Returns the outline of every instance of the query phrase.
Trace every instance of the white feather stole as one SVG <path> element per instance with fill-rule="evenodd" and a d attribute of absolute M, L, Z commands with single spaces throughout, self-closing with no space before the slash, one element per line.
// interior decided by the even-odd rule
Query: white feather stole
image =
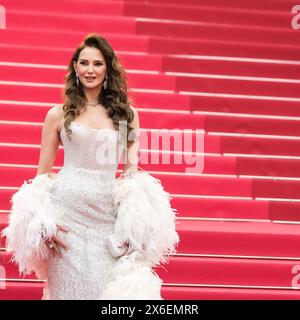
<path fill-rule="evenodd" d="M 12 261 L 17 263 L 19 267 L 19 273 L 25 275 L 35 272 L 38 279 L 46 279 L 46 265 L 45 261 L 49 256 L 49 251 L 45 245 L 44 241 L 56 233 L 57 229 L 58 220 L 54 211 L 49 214 L 50 199 L 49 194 L 52 187 L 53 181 L 47 174 L 41 174 L 32 179 L 24 182 L 17 192 L 13 194 L 10 201 L 12 205 L 8 218 L 8 226 L 1 231 L 1 236 L 6 236 L 6 247 L 8 251 L 12 253 Z"/>
<path fill-rule="evenodd" d="M 119 258 L 108 283 L 100 298 L 102 300 L 134 300 L 138 299 L 157 300 L 161 299 L 160 292 L 162 281 L 152 269 L 153 266 L 168 262 L 168 258 L 171 254 L 175 253 L 179 238 L 175 228 L 175 210 L 170 207 L 170 196 L 163 188 L 159 180 L 142 171 L 132 172 L 128 170 L 121 179 L 117 179 L 114 188 L 114 201 L 117 217 L 113 233 L 108 237 L 107 242 L 113 256 L 121 256 L 125 248 L 118 248 L 119 244 L 128 240 L 130 246 L 134 251 L 130 255 Z M 11 210 L 7 227 L 1 231 L 1 236 L 6 236 L 6 249 L 12 253 L 12 260 L 18 264 L 20 274 L 28 275 L 34 272 L 39 279 L 47 280 L 47 261 L 50 253 L 44 242 L 57 232 L 57 225 L 61 223 L 58 210 L 51 210 L 50 192 L 54 182 L 46 173 L 24 182 L 17 192 L 11 198 Z M 46 282 L 43 293 L 43 300 L 50 298 Z"/>
<path fill-rule="evenodd" d="M 107 285 L 101 297 L 106 300 L 113 299 L 162 299 L 160 295 L 161 279 L 152 271 L 151 267 L 163 263 L 167 263 L 170 255 L 175 253 L 179 240 L 176 230 L 176 210 L 170 207 L 170 195 L 163 188 L 159 179 L 156 179 L 145 171 L 137 171 L 128 170 L 121 179 L 117 179 L 114 189 L 114 200 L 116 208 L 116 222 L 114 228 L 114 232 L 107 239 L 108 246 L 113 256 L 120 256 L 122 253 L 118 247 L 122 242 L 128 241 L 130 248 L 134 250 L 132 254 L 128 256 L 122 256 L 118 261 L 115 268 L 112 272 L 112 280 Z"/>
<path fill-rule="evenodd" d="M 162 300 L 160 293 L 162 281 L 144 261 L 136 261 L 138 252 L 134 252 L 130 255 L 121 257 L 116 264 L 100 297 L 100 300 Z"/>

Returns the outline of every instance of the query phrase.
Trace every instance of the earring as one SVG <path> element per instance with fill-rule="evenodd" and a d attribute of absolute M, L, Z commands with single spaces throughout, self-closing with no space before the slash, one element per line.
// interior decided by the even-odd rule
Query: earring
<path fill-rule="evenodd" d="M 105 91 L 107 88 L 107 78 L 106 76 L 104 83 L 103 81 L 103 87 Z"/>
<path fill-rule="evenodd" d="M 77 73 L 76 74 L 76 82 L 78 89 L 79 87 L 79 79 Z"/>

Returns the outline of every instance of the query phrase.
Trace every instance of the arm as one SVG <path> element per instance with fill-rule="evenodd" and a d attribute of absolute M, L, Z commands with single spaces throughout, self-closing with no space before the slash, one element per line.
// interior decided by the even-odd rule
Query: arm
<path fill-rule="evenodd" d="M 140 135 L 139 131 L 140 127 L 139 116 L 137 111 L 135 107 L 131 107 L 133 111 L 134 115 L 134 117 L 131 123 L 130 122 L 130 126 L 134 129 L 129 136 L 129 141 L 127 141 L 127 146 L 126 161 L 124 165 L 123 174 L 126 170 L 131 169 L 137 169 L 139 160 L 139 153 L 140 139 Z"/>
<path fill-rule="evenodd" d="M 51 173 L 52 168 L 55 160 L 59 144 L 59 125 L 61 120 L 63 116 L 63 111 L 60 106 L 53 107 L 47 112 L 42 130 L 41 141 L 41 147 L 39 159 L 38 169 L 36 175 L 47 173 Z"/>
<path fill-rule="evenodd" d="M 46 115 L 42 131 L 41 146 L 37 176 L 46 173 L 50 173 L 50 178 L 54 175 L 51 171 L 56 158 L 56 156 L 59 144 L 59 126 L 63 118 L 64 113 L 62 108 L 58 106 L 50 108 Z M 61 245 L 66 249 L 67 247 L 65 243 L 53 233 L 45 242 L 46 245 L 50 252 L 55 255 L 56 253 L 61 256 L 60 248 L 56 244 L 53 251 L 49 246 L 50 242 L 56 241 L 60 245 Z M 56 226 L 62 231 L 67 232 L 65 228 L 59 225 Z"/>

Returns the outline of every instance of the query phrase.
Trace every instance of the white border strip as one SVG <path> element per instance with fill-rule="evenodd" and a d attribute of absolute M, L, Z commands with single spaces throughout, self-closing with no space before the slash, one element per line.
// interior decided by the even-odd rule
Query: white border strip
<path fill-rule="evenodd" d="M 168 76 L 183 77 L 199 78 L 218 79 L 234 80 L 247 81 L 253 81 L 268 82 L 289 83 L 294 83 L 299 84 L 300 80 L 297 79 L 283 78 L 259 77 L 249 76 L 223 75 L 225 74 L 210 74 L 194 73 L 172 72 L 165 72 L 164 74 Z"/>
<path fill-rule="evenodd" d="M 223 179 L 223 178 L 227 179 L 231 178 L 238 179 L 248 179 L 265 180 L 269 180 L 292 181 L 300 181 L 300 177 L 292 177 L 270 176 L 263 176 L 251 175 L 229 174 L 221 174 L 199 173 L 189 173 L 181 171 L 162 171 L 164 170 L 158 171 L 149 170 L 147 171 L 152 173 L 153 174 L 162 175 L 185 176 L 183 177 L 190 176 L 198 177 L 215 178 L 219 178 Z M 12 168 L 10 167 L 27 168 L 37 168 L 37 165 L 22 164 L 10 163 L 0 163 L 0 167 L 5 167 Z M 52 167 L 55 169 L 59 169 L 61 167 Z M 2 145 L 4 144 L 0 143 L 0 147 L 4 146 Z M 35 148 L 39 148 L 39 146 L 34 146 Z M 28 145 L 31 147 L 33 146 Z M 23 147 L 23 145 L 20 146 Z"/>
<path fill-rule="evenodd" d="M 242 62 L 251 63 L 272 64 L 295 65 L 299 65 L 300 67 L 300 60 L 294 60 L 266 59 L 255 58 L 235 57 L 226 56 L 202 55 L 198 55 L 178 54 L 169 54 L 164 56 L 174 58 L 188 59 L 193 60 L 202 60 L 221 61 Z"/>
<path fill-rule="evenodd" d="M 219 98 L 232 98 L 243 99 L 260 100 L 279 101 L 300 102 L 300 98 L 281 97 L 279 96 L 265 96 L 253 95 L 233 94 L 218 93 L 200 92 L 180 91 L 179 90 L 179 94 L 183 95 L 194 96 L 216 97 Z"/>
<path fill-rule="evenodd" d="M 190 257 L 209 258 L 227 258 L 232 259 L 230 258 L 237 259 L 253 259 L 272 260 L 299 260 L 300 262 L 300 256 L 298 257 L 290 257 L 270 256 L 254 256 L 240 255 L 212 254 L 202 254 L 182 253 L 175 253 L 174 256 L 180 256 L 184 257 L 186 256 Z"/>
<path fill-rule="evenodd" d="M 176 253 L 171 255 L 171 256 L 176 257 L 187 257 L 194 258 L 192 257 L 199 258 L 207 258 L 228 259 L 246 259 L 265 260 L 283 260 L 300 261 L 300 257 L 295 257 L 265 256 L 250 256 L 240 255 L 212 254 L 204 254 L 184 253 Z M 7 248 L 1 248 L 0 246 L 0 252 L 7 252 Z"/>
<path fill-rule="evenodd" d="M 241 289 L 268 289 L 287 290 L 291 290 L 295 291 L 300 290 L 300 287 L 292 287 L 272 286 L 261 286 L 241 285 L 233 285 L 225 284 L 227 285 L 215 284 L 209 284 L 189 283 L 165 283 L 162 285 L 166 286 L 177 287 L 184 287 L 213 288 L 222 288 Z"/>
<path fill-rule="evenodd" d="M 0 61 L 0 66 L 16 67 L 31 68 L 35 68 L 54 69 L 63 70 L 67 71 L 67 65 L 60 65 L 46 64 L 30 63 L 12 62 L 4 61 Z M 126 72 L 132 74 L 146 74 L 157 75 L 161 73 L 161 72 L 157 70 L 153 70 L 133 69 L 126 69 Z"/>
<path fill-rule="evenodd" d="M 191 110 L 190 114 L 200 115 L 206 116 L 205 115 L 211 116 L 222 117 L 251 118 L 257 119 L 278 120 L 299 121 L 300 121 L 300 116 L 295 116 L 275 115 L 255 114 L 243 113 L 239 113 L 233 112 L 235 113 L 221 112 L 205 111 Z M 140 108 L 141 111 L 144 108 Z M 152 110 L 154 109 L 150 109 L 150 111 Z"/>
<path fill-rule="evenodd" d="M 238 133 L 217 132 L 209 131 L 208 133 L 206 130 L 207 135 L 214 136 L 220 136 L 239 137 L 259 138 L 268 139 L 275 139 L 294 140 L 300 140 L 300 136 L 293 136 L 277 135 L 259 134 Z"/>

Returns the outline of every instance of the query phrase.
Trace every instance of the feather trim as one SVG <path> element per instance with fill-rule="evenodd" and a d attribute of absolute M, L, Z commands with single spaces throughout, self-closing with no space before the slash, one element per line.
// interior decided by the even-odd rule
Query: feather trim
<path fill-rule="evenodd" d="M 8 219 L 8 226 L 1 231 L 1 236 L 6 236 L 6 246 L 8 251 L 12 253 L 12 261 L 19 265 L 19 273 L 25 275 L 30 274 L 34 271 L 38 278 L 46 279 L 46 265 L 45 261 L 49 256 L 49 251 L 44 242 L 57 232 L 57 228 L 58 220 L 54 210 L 48 209 L 51 204 L 49 195 L 54 181 L 46 174 L 41 174 L 32 179 L 25 181 L 16 193 L 14 193 L 10 201 L 12 204 Z"/>
<path fill-rule="evenodd" d="M 150 267 L 140 262 L 136 262 L 137 254 L 136 252 L 128 256 L 124 256 L 118 260 L 116 267 L 114 268 L 108 283 L 106 285 L 100 297 L 100 300 L 163 300 L 160 294 L 162 281 Z"/>
<path fill-rule="evenodd" d="M 120 242 L 129 240 L 131 248 L 139 253 L 141 259 L 146 262 L 151 266 L 162 263 L 168 262 L 168 257 L 176 252 L 176 247 L 179 241 L 175 223 L 176 217 L 176 209 L 171 208 L 170 203 L 170 195 L 164 190 L 160 180 L 153 177 L 145 171 L 132 171 L 124 175 L 121 179 L 117 179 L 114 189 L 114 203 L 116 207 L 116 215 L 117 215 L 113 236 L 119 241 L 115 243 L 116 247 Z"/>

